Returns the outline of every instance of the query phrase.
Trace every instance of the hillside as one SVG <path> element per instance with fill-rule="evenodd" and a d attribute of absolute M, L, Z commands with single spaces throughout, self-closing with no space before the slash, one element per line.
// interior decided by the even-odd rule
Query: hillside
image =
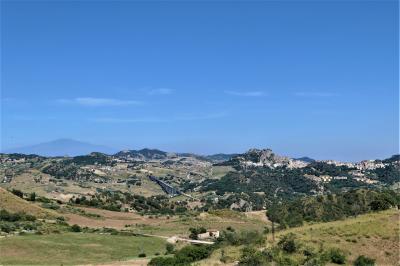
<path fill-rule="evenodd" d="M 342 250 L 347 254 L 349 261 L 353 261 L 360 255 L 365 255 L 376 260 L 377 265 L 398 265 L 399 260 L 400 240 L 399 236 L 400 232 L 399 228 L 400 214 L 396 208 L 391 210 L 363 215 L 357 217 L 339 221 L 306 225 L 301 227 L 282 231 L 277 234 L 278 239 L 288 233 L 294 233 L 304 245 L 312 246 L 316 249 L 320 247 L 329 248 L 338 248 Z"/>
<path fill-rule="evenodd" d="M 305 225 L 297 228 L 282 230 L 276 233 L 274 242 L 271 233 L 265 236 L 266 242 L 256 247 L 257 250 L 263 250 L 258 255 L 267 259 L 270 254 L 277 253 L 276 259 L 290 264 L 281 264 L 284 265 L 303 265 L 307 257 L 303 254 L 309 254 L 308 252 L 315 254 L 327 252 L 332 249 L 339 249 L 344 253 L 346 260 L 346 265 L 353 265 L 354 260 L 359 256 L 363 255 L 376 260 L 376 265 L 399 265 L 399 223 L 400 215 L 399 211 L 395 209 L 391 209 L 383 212 L 361 215 L 356 218 L 350 218 L 343 220 L 325 223 L 318 223 Z M 213 252 L 210 258 L 200 261 L 197 265 L 201 266 L 212 265 L 237 265 L 233 262 L 243 260 L 242 253 L 244 246 L 223 246 Z M 294 234 L 296 249 L 295 253 L 278 252 L 279 249 L 278 244 L 281 239 L 291 233 Z M 315 262 L 307 265 L 325 265 L 325 263 L 319 264 Z M 254 265 L 270 265 L 269 264 L 256 264 Z M 330 263 L 326 265 L 338 265 Z"/>
<path fill-rule="evenodd" d="M 50 210 L 44 209 L 15 195 L 0 187 L 0 209 L 4 209 L 11 213 L 24 212 L 27 214 L 33 215 L 39 218 L 50 218 L 58 216 L 56 213 Z"/>
<path fill-rule="evenodd" d="M 19 154 L 0 154 L 0 186 L 9 189 L 19 189 L 26 193 L 36 192 L 38 195 L 68 201 L 73 197 L 85 196 L 91 198 L 102 191 L 111 191 L 143 195 L 147 197 L 165 194 L 159 185 L 149 179 L 150 174 L 154 176 L 178 190 L 198 200 L 198 204 L 189 205 L 191 209 L 203 210 L 229 208 L 244 211 L 261 210 L 275 199 L 286 199 L 307 195 L 314 196 L 362 188 L 371 189 L 378 189 L 391 186 L 399 182 L 400 166 L 397 155 L 388 159 L 351 163 L 332 161 L 314 161 L 309 163 L 276 154 L 270 149 L 252 149 L 243 154 L 233 155 L 220 154 L 213 157 L 204 157 L 186 153 L 169 153 L 154 149 L 122 151 L 113 155 L 96 152 L 92 152 L 87 155 L 71 157 L 44 157 Z"/>

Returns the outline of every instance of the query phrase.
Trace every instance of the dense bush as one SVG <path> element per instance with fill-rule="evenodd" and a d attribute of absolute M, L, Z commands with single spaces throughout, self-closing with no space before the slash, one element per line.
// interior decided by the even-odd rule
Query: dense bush
<path fill-rule="evenodd" d="M 71 231 L 74 232 L 81 232 L 82 231 L 80 226 L 76 224 L 75 224 L 71 226 Z"/>
<path fill-rule="evenodd" d="M 200 227 L 198 228 L 189 228 L 190 233 L 189 238 L 192 239 L 197 240 L 198 238 L 198 234 L 206 233 L 207 231 L 204 227 Z"/>
<path fill-rule="evenodd" d="M 213 246 L 197 245 L 193 245 L 189 246 L 186 246 L 175 253 L 174 257 L 157 257 L 152 259 L 149 263 L 150 266 L 164 266 L 188 265 L 193 262 L 204 259 L 209 257 L 214 247 Z"/>
<path fill-rule="evenodd" d="M 268 218 L 272 221 L 280 224 L 281 228 L 290 227 L 301 226 L 304 221 L 314 221 L 321 222 L 332 221 L 342 219 L 350 216 L 354 216 L 371 211 L 376 211 L 385 210 L 395 206 L 400 202 L 399 196 L 396 192 L 389 190 L 377 191 L 360 189 L 341 193 L 316 196 L 301 197 L 293 200 L 272 203 L 268 208 L 267 213 Z"/>
<path fill-rule="evenodd" d="M 172 254 L 174 252 L 175 246 L 173 244 L 169 243 L 167 243 L 166 246 L 166 254 Z"/>
<path fill-rule="evenodd" d="M 5 210 L 0 210 L 0 221 L 14 222 L 21 221 L 35 221 L 36 219 L 36 217 L 32 215 L 21 212 L 17 213 L 11 213 Z"/>
<path fill-rule="evenodd" d="M 262 252 L 257 250 L 252 247 L 245 247 L 242 251 L 242 255 L 239 261 L 238 265 L 243 266 L 247 266 L 252 265 L 257 266 L 266 265 L 269 261 L 267 256 Z"/>
<path fill-rule="evenodd" d="M 24 212 L 15 213 L 11 213 L 5 210 L 0 210 L 0 231 L 7 233 L 10 233 L 15 231 L 26 230 L 36 230 L 37 226 L 36 217 L 32 215 L 24 213 Z"/>
<path fill-rule="evenodd" d="M 295 235 L 291 233 L 288 234 L 282 237 L 278 243 L 278 246 L 284 251 L 288 253 L 292 253 L 296 252 L 297 248 L 297 244 L 295 240 Z"/>
<path fill-rule="evenodd" d="M 13 190 L 11 192 L 15 195 L 21 198 L 23 198 L 23 192 L 19 190 L 15 189 L 11 189 Z"/>
<path fill-rule="evenodd" d="M 57 203 L 51 202 L 49 203 L 43 203 L 40 205 L 44 208 L 56 210 L 60 209 L 60 207 Z"/>
<path fill-rule="evenodd" d="M 158 257 L 151 259 L 151 260 L 148 265 L 151 266 L 175 266 L 179 265 L 174 257 Z"/>
<path fill-rule="evenodd" d="M 341 250 L 337 249 L 331 249 L 328 254 L 329 254 L 330 261 L 337 264 L 345 264 L 346 262 L 346 255 Z"/>
<path fill-rule="evenodd" d="M 375 260 L 371 258 L 370 258 L 362 255 L 358 257 L 354 262 L 354 266 L 374 266 L 375 264 Z"/>

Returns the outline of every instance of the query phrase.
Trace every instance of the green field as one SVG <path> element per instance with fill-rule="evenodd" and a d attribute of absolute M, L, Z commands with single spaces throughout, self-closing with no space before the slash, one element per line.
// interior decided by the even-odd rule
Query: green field
<path fill-rule="evenodd" d="M 0 239 L 0 265 L 70 265 L 111 262 L 136 258 L 143 252 L 149 257 L 155 256 L 156 253 L 164 254 L 165 250 L 165 240 L 151 237 L 121 236 L 113 235 L 87 234 L 81 233 L 66 233 L 62 234 L 40 235 L 28 235 L 8 237 Z"/>

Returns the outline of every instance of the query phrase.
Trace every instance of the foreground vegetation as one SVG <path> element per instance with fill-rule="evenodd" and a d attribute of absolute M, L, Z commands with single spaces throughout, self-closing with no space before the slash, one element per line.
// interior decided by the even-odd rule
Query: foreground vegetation
<path fill-rule="evenodd" d="M 400 217 L 398 210 L 392 209 L 386 211 L 361 215 L 356 218 L 324 223 L 308 224 L 303 226 L 279 231 L 275 235 L 275 241 L 271 233 L 264 235 L 264 241 L 260 241 L 259 238 L 253 237 L 251 243 L 232 242 L 228 245 L 222 245 L 215 249 L 207 259 L 199 261 L 196 265 L 221 265 L 238 261 L 240 265 L 335 265 L 339 264 L 352 265 L 398 265 L 400 243 L 398 222 Z"/>
<path fill-rule="evenodd" d="M 4 238 L 0 239 L 0 247 L 1 253 L 0 260 L 0 264 L 9 265 L 71 265 L 108 262 L 138 258 L 143 256 L 150 257 L 165 253 L 165 240 L 157 238 L 149 237 L 109 235 L 104 235 L 89 233 L 64 233 L 60 234 L 38 235 L 27 235 Z"/>

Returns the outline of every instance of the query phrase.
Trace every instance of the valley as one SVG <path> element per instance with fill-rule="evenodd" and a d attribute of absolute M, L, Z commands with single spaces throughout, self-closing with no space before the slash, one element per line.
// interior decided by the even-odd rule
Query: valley
<path fill-rule="evenodd" d="M 55 265 L 118 264 L 135 265 L 253 265 L 248 260 L 256 260 L 255 265 L 303 265 L 312 262 L 329 265 L 332 250 L 340 249 L 347 263 L 352 263 L 361 255 L 372 257 L 378 265 L 395 265 L 398 247 L 398 206 L 400 202 L 398 189 L 400 168 L 399 157 L 355 163 L 293 159 L 275 154 L 270 150 L 250 150 L 244 154 L 203 156 L 192 154 L 178 154 L 148 149 L 136 151 L 122 151 L 112 155 L 94 152 L 87 155 L 71 157 L 49 157 L 19 154 L 1 154 L 0 177 L 0 249 L 2 253 L 0 264 L 11 265 Z M 289 235 L 295 240 L 296 251 L 284 252 L 279 241 Z M 218 232 L 219 237 L 213 237 L 207 232 Z M 192 244 L 196 243 L 215 243 L 211 246 Z M 197 240 L 203 232 L 206 238 Z M 182 259 L 191 256 L 192 260 Z"/>

